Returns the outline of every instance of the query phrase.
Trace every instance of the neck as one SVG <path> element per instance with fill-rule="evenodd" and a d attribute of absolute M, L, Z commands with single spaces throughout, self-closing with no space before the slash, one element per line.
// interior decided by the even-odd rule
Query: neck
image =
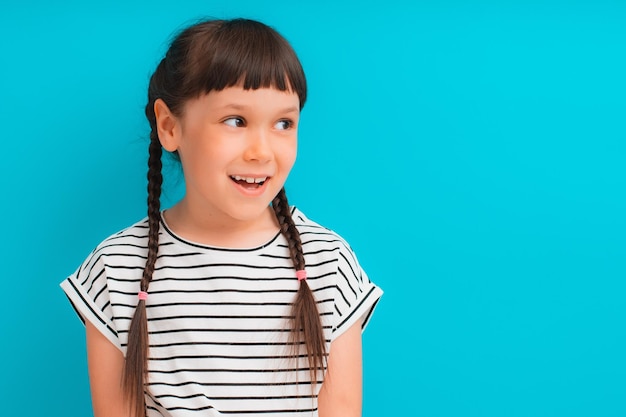
<path fill-rule="evenodd" d="M 273 238 L 280 229 L 272 208 L 269 206 L 256 217 L 248 219 L 237 219 L 230 217 L 224 213 L 217 213 L 201 209 L 189 203 L 188 199 L 184 198 L 164 213 L 165 220 L 171 230 L 179 236 L 190 241 L 210 246 L 234 248 L 250 248 L 260 246 Z"/>

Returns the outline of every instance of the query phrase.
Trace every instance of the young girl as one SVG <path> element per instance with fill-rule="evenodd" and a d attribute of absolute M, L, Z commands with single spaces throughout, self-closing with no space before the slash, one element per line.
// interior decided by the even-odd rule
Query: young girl
<path fill-rule="evenodd" d="M 259 22 L 240 19 L 228 21 L 206 21 L 187 28 L 175 39 L 150 80 L 146 113 L 150 126 L 148 185 L 148 217 L 102 242 L 72 276 L 60 284 L 86 325 L 89 374 L 95 417 L 188 416 L 361 416 L 361 333 L 383 291 L 369 281 L 346 242 L 340 236 L 308 219 L 300 210 L 289 206 L 283 186 L 296 157 L 298 120 L 306 98 L 306 83 L 302 67 L 290 45 L 275 31 Z M 181 201 L 163 212 L 160 207 L 162 148 L 180 159 L 187 191 Z"/>

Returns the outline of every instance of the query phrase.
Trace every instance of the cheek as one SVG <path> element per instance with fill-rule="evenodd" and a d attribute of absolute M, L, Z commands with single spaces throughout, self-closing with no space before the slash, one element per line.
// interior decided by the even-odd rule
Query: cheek
<path fill-rule="evenodd" d="M 294 164 L 297 156 L 297 145 L 290 145 L 280 149 L 279 156 L 281 163 L 286 170 L 290 170 Z"/>
<path fill-rule="evenodd" d="M 223 141 L 218 138 L 209 136 L 205 137 L 201 136 L 187 141 L 180 149 L 182 156 L 183 165 L 186 162 L 190 166 L 205 170 L 218 169 L 226 164 L 230 161 L 239 153 L 233 141 Z"/>

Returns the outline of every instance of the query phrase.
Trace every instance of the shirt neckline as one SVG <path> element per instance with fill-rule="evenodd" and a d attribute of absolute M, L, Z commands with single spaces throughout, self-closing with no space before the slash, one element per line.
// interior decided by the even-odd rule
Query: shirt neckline
<path fill-rule="evenodd" d="M 165 232 L 174 239 L 180 242 L 190 246 L 207 250 L 230 252 L 252 252 L 261 250 L 267 248 L 277 241 L 281 234 L 280 230 L 266 242 L 256 247 L 244 248 L 237 248 L 225 247 L 209 245 L 189 240 L 178 235 L 168 226 L 163 214 L 165 210 L 160 211 L 160 222 Z M 292 215 L 295 208 L 292 208 Z"/>

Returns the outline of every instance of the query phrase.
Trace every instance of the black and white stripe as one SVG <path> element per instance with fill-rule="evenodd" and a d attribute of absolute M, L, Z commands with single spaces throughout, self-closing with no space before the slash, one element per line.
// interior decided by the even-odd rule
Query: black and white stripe
<path fill-rule="evenodd" d="M 149 363 L 149 392 L 146 396 L 149 416 L 197 416 L 200 410 L 203 416 L 315 416 L 321 379 L 313 392 L 304 347 L 300 345 L 298 358 L 292 358 L 293 346 L 289 345 L 289 322 L 290 308 L 299 285 L 284 237 L 278 234 L 263 246 L 247 249 L 214 248 L 189 242 L 177 236 L 162 223 L 159 252 L 147 303 L 148 327 L 150 338 Z M 146 261 L 148 224 L 144 220 L 107 239 L 95 249 L 79 269 L 60 285 L 83 320 L 89 320 L 124 353 L 126 348 L 128 328 L 136 305 L 140 279 Z M 306 218 L 299 210 L 294 209 L 293 217 L 301 236 L 307 267 L 307 281 L 316 298 L 328 344 L 360 318 L 364 328 L 382 291 L 369 281 L 349 247 L 341 237 Z"/>

